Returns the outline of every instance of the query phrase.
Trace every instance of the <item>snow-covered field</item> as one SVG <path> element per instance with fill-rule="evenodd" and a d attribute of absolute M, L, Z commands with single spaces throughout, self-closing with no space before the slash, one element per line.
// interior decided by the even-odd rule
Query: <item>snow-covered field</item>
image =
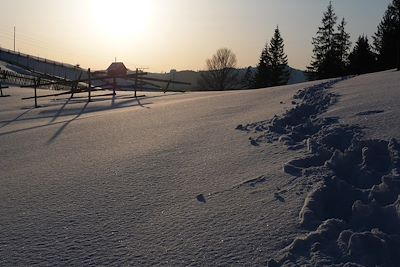
<path fill-rule="evenodd" d="M 6 88 L 11 97 L 0 98 L 0 265 L 239 265 L 326 264 L 352 262 L 362 264 L 394 266 L 399 263 L 400 248 L 398 240 L 400 221 L 396 206 L 400 163 L 398 144 L 390 138 L 400 139 L 399 72 L 387 71 L 343 80 L 323 81 L 250 91 L 179 93 L 160 94 L 148 93 L 138 100 L 125 93 L 119 93 L 116 97 L 100 96 L 88 104 L 85 97 L 39 99 L 40 108 L 33 109 L 33 101 L 20 99 L 33 94 L 32 89 Z M 372 138 L 383 139 L 379 141 L 360 141 Z M 378 186 L 383 175 L 386 182 Z M 359 180 L 365 176 L 368 182 Z"/>

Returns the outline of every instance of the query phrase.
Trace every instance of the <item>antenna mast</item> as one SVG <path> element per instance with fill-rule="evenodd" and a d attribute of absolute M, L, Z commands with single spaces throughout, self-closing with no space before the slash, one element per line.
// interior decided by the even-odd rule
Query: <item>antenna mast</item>
<path fill-rule="evenodd" d="M 15 47 L 16 39 L 16 28 L 14 25 L 14 52 L 16 51 L 16 47 L 15 49 L 16 45 Z"/>

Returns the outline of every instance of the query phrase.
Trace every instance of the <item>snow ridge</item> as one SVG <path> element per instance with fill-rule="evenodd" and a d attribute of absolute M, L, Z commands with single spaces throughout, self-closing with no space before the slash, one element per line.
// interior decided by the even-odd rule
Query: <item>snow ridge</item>
<path fill-rule="evenodd" d="M 290 245 L 282 250 L 279 257 L 268 262 L 268 266 L 328 265 L 347 266 L 397 266 L 400 260 L 400 144 L 394 139 L 389 141 L 381 140 L 363 140 L 362 128 L 355 126 L 339 124 L 337 118 L 322 118 L 318 117 L 337 101 L 338 96 L 326 90 L 343 79 L 337 79 L 298 91 L 294 97 L 296 106 L 281 116 L 276 116 L 270 120 L 244 125 L 240 125 L 236 128 L 257 135 L 249 138 L 252 145 L 259 145 L 263 143 L 281 142 L 290 149 L 306 149 L 308 153 L 303 157 L 291 160 L 283 166 L 283 170 L 297 179 L 312 182 L 313 188 L 308 194 L 299 215 L 300 227 L 311 231 L 304 236 L 297 237 Z"/>

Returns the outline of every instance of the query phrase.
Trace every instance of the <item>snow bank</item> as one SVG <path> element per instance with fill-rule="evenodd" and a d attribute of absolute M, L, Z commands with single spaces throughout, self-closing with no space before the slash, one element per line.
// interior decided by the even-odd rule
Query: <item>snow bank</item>
<path fill-rule="evenodd" d="M 313 188 L 306 197 L 299 215 L 299 222 L 302 228 L 310 230 L 308 234 L 297 238 L 281 252 L 281 256 L 268 262 L 268 266 L 297 265 L 310 264 L 316 266 L 326 265 L 351 266 L 363 265 L 368 266 L 396 266 L 400 261 L 400 145 L 394 138 L 389 141 L 381 140 L 363 140 L 363 130 L 358 126 L 339 124 L 338 118 L 319 118 L 329 107 L 337 101 L 338 96 L 326 90 L 342 80 L 330 81 L 301 90 L 294 96 L 296 106 L 281 116 L 276 116 L 271 120 L 245 125 L 240 125 L 236 128 L 256 135 L 250 138 L 251 144 L 256 145 L 265 142 L 281 142 L 290 149 L 306 149 L 308 153 L 303 157 L 294 159 L 284 164 L 283 171 L 292 175 L 313 182 Z"/>

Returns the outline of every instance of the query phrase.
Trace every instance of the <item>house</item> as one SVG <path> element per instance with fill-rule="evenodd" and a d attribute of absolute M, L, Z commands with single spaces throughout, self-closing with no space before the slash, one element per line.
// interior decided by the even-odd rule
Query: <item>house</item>
<path fill-rule="evenodd" d="M 114 62 L 107 68 L 107 72 L 108 76 L 126 76 L 127 74 L 127 70 L 128 70 L 125 65 L 121 62 Z"/>

